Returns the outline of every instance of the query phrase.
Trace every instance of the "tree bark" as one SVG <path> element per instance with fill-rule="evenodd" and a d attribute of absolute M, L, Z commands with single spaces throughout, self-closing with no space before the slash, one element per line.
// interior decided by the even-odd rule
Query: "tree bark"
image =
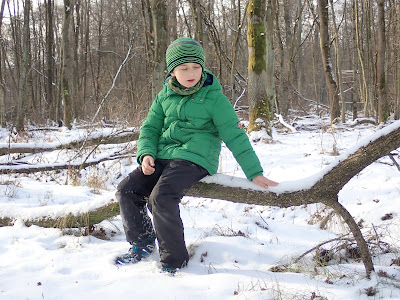
<path fill-rule="evenodd" d="M 168 22 L 168 35 L 169 41 L 173 41 L 177 39 L 178 37 L 177 29 L 178 25 L 177 20 L 177 10 L 178 12 L 177 0 L 171 0 L 167 2 Z"/>
<path fill-rule="evenodd" d="M 154 62 L 153 74 L 152 83 L 152 98 L 154 99 L 159 91 L 161 90 L 166 75 L 165 71 L 166 67 L 165 53 L 167 48 L 167 10 L 166 6 L 165 1 L 161 0 L 152 0 L 152 4 L 151 8 L 152 12 L 152 17 L 154 24 Z"/>
<path fill-rule="evenodd" d="M 194 27 L 194 39 L 197 41 L 202 45 L 203 45 L 203 23 L 202 10 L 200 9 L 200 5 L 201 5 L 199 0 L 191 0 L 190 3 L 192 12 Z"/>
<path fill-rule="evenodd" d="M 275 104 L 277 99 L 275 83 L 275 73 L 274 69 L 275 63 L 275 54 L 273 45 L 274 27 L 274 19 L 276 7 L 275 6 L 275 1 L 271 0 L 267 0 L 266 23 L 266 88 L 267 100 L 269 103 L 270 112 Z"/>
<path fill-rule="evenodd" d="M 270 120 L 272 120 L 270 103 L 268 99 L 267 91 L 266 56 L 266 0 L 250 0 L 247 9 L 248 28 L 247 32 L 249 57 L 248 62 L 248 90 L 249 112 L 249 121 L 248 132 L 259 130 L 264 127 L 268 134 L 271 135 L 271 131 Z M 257 122 L 260 118 L 263 122 Z"/>
<path fill-rule="evenodd" d="M 78 91 L 78 87 L 80 79 L 79 68 L 79 59 L 78 55 L 79 43 L 79 34 L 81 26 L 80 5 L 81 7 L 80 1 L 74 0 L 75 17 L 72 17 L 72 35 L 73 39 L 72 64 L 73 64 L 72 69 L 72 92 L 74 101 L 73 102 L 73 109 L 74 117 L 78 118 L 82 118 L 83 116 L 82 114 L 80 115 L 81 110 L 77 108 L 84 105 L 80 100 L 78 103 L 78 96 L 77 98 Z"/>
<path fill-rule="evenodd" d="M 330 53 L 330 44 L 328 28 L 329 19 L 328 12 L 328 0 L 318 0 L 318 7 L 320 35 L 320 44 L 322 60 L 324 68 L 324 72 L 325 76 L 328 93 L 329 104 L 330 108 L 330 118 L 332 123 L 338 118 L 340 117 L 340 113 L 338 91 L 338 87 L 336 82 L 334 76 L 332 65 L 332 61 Z"/>
<path fill-rule="evenodd" d="M 342 85 L 343 85 L 342 80 L 342 75 L 341 58 L 342 56 L 341 51 L 342 51 L 339 45 L 340 36 L 339 35 L 339 29 L 336 22 L 336 17 L 335 13 L 333 0 L 329 0 L 332 13 L 332 18 L 334 30 L 334 39 L 333 43 L 335 51 L 335 64 L 337 83 L 337 89 L 336 94 L 338 94 L 338 101 L 342 102 L 341 113 L 341 120 L 344 124 L 346 122 L 345 117 L 346 107 L 345 98 L 343 94 Z"/>
<path fill-rule="evenodd" d="M 22 59 L 21 72 L 19 75 L 18 100 L 17 105 L 17 119 L 15 124 L 17 131 L 22 131 L 24 127 L 24 121 L 26 113 L 26 106 L 28 101 L 27 90 L 27 83 L 28 73 L 30 68 L 29 64 L 30 48 L 30 30 L 29 26 L 30 12 L 30 7 L 31 3 L 30 0 L 25 0 L 24 9 L 24 16 L 23 39 L 23 55 Z"/>
<path fill-rule="evenodd" d="M 2 70 L 3 70 L 2 64 L 3 62 L 3 42 L 1 42 L 0 45 L 0 127 L 4 127 L 6 125 L 5 112 L 5 100 L 4 102 L 5 89 Z M 2 35 L 1 31 L 2 27 L 3 15 L 5 4 L 5 0 L 2 0 L 0 10 L 0 36 Z"/>
<path fill-rule="evenodd" d="M 385 57 L 386 49 L 385 26 L 385 0 L 378 0 L 378 38 L 377 61 L 377 74 L 378 102 L 378 121 L 382 123 L 386 122 L 389 117 L 389 107 L 387 98 L 386 93 L 386 86 Z"/>
<path fill-rule="evenodd" d="M 46 8 L 47 17 L 46 30 L 46 36 L 47 58 L 47 80 L 46 84 L 47 112 L 48 110 L 47 116 L 51 119 L 56 119 L 53 86 L 54 76 L 55 72 L 54 67 L 54 35 L 53 30 L 54 32 L 53 25 L 53 0 L 48 0 Z"/>
<path fill-rule="evenodd" d="M 62 92 L 62 96 L 64 108 L 64 124 L 71 130 L 74 117 L 73 112 L 73 106 L 72 83 L 72 72 L 73 62 L 71 58 L 71 48 L 69 35 L 70 29 L 71 9 L 72 11 L 70 0 L 64 0 L 64 20 L 62 30 L 62 70 L 61 74 Z"/>

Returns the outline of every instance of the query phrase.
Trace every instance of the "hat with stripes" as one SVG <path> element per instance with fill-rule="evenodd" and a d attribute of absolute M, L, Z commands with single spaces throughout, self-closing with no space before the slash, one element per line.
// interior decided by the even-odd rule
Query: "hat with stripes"
<path fill-rule="evenodd" d="M 167 49 L 166 54 L 166 58 L 167 68 L 168 72 L 172 72 L 175 67 L 184 63 L 190 63 L 188 62 L 196 63 L 200 64 L 204 70 L 205 68 L 204 64 L 205 58 L 205 53 L 202 47 L 198 42 L 191 38 L 183 37 L 177 39 L 171 43 Z"/>

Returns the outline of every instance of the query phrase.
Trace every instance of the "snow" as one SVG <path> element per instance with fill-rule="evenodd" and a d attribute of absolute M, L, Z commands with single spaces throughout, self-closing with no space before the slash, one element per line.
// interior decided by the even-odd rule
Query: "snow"
<path fill-rule="evenodd" d="M 83 229 L 65 229 L 25 226 L 23 220 L 34 220 L 46 216 L 54 218 L 70 214 L 81 214 L 113 202 L 116 185 L 137 166 L 134 154 L 135 143 L 101 145 L 93 153 L 84 149 L 79 157 L 74 149 L 68 149 L 21 155 L 13 154 L 0 156 L 1 165 L 19 162 L 28 164 L 56 165 L 69 161 L 74 164 L 103 157 L 121 151 L 130 151 L 132 157 L 100 163 L 77 174 L 66 171 L 57 171 L 29 174 L 2 174 L 0 180 L 0 218 L 9 217 L 15 220 L 12 226 L 0 227 L 0 299 L 274 299 L 336 299 L 400 299 L 400 267 L 393 263 L 400 250 L 400 179 L 399 172 L 389 158 L 385 157 L 367 167 L 345 185 L 339 194 L 339 200 L 361 226 L 364 236 L 376 244 L 371 249 L 376 272 L 367 280 L 362 261 L 346 257 L 345 249 L 339 249 L 340 240 L 324 244 L 323 249 L 336 249 L 333 260 L 324 267 L 315 264 L 313 251 L 295 263 L 296 258 L 320 243 L 346 235 L 349 231 L 337 215 L 330 218 L 323 229 L 319 228 L 323 219 L 331 213 L 331 209 L 321 204 L 316 204 L 285 208 L 243 204 L 203 198 L 183 197 L 181 204 L 181 214 L 185 228 L 186 243 L 192 256 L 188 266 L 173 276 L 160 272 L 158 253 L 153 253 L 150 258 L 134 265 L 118 267 L 113 264 L 114 258 L 130 248 L 124 236 L 120 215 L 95 226 L 95 232 L 104 231 L 108 240 L 100 239 L 98 235 L 83 235 Z M 350 122 L 327 130 L 321 120 L 305 118 L 296 122 L 303 125 L 320 123 L 320 128 L 311 130 L 274 130 L 272 142 L 264 132 L 253 133 L 250 137 L 268 178 L 282 183 L 269 191 L 279 193 L 305 189 L 311 186 L 338 163 L 356 151 L 359 146 L 400 128 L 400 121 L 395 122 L 381 129 L 369 124 L 350 128 Z M 113 129 L 89 130 L 64 128 L 57 131 L 30 131 L 29 136 L 21 137 L 2 129 L 0 133 L 0 145 L 35 147 L 66 144 L 70 141 L 109 134 Z M 248 181 L 227 148 L 223 145 L 220 167 L 221 174 L 208 177 L 202 181 L 258 190 L 262 189 Z M 367 297 L 367 289 L 377 292 L 373 297 Z M 272 267 L 286 271 L 273 272 Z"/>

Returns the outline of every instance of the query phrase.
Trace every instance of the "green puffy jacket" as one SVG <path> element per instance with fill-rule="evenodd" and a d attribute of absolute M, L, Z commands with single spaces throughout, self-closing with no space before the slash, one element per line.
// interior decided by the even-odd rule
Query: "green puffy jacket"
<path fill-rule="evenodd" d="M 219 157 L 222 140 L 233 154 L 248 179 L 252 180 L 255 176 L 262 175 L 263 171 L 258 158 L 254 151 L 244 130 L 240 128 L 238 118 L 231 104 L 223 92 L 220 84 L 217 79 L 210 71 L 206 70 L 207 76 L 206 82 L 200 90 L 188 96 L 183 96 L 171 90 L 166 83 L 153 102 L 146 119 L 142 125 L 137 146 L 137 159 L 140 164 L 144 155 L 150 155 L 154 158 L 167 159 L 184 159 L 195 163 L 206 169 L 211 175 L 217 173 Z"/>

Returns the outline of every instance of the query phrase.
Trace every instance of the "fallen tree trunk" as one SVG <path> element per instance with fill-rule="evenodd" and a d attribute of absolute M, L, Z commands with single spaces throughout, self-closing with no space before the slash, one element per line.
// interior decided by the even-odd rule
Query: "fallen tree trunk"
<path fill-rule="evenodd" d="M 295 190 L 292 186 L 293 182 L 283 182 L 277 187 L 268 190 L 264 190 L 245 179 L 222 175 L 209 176 L 192 187 L 185 195 L 189 196 L 219 199 L 240 203 L 286 207 L 315 203 L 322 203 L 334 209 L 336 213 L 344 219 L 357 242 L 368 278 L 374 268 L 368 246 L 357 224 L 350 214 L 338 201 L 338 193 L 349 180 L 370 164 L 380 158 L 390 154 L 390 152 L 400 147 L 400 121 L 396 121 L 369 138 L 364 140 L 344 154 L 339 157 L 337 161 L 328 166 L 316 176 L 295 182 L 303 186 L 301 190 Z M 48 220 L 46 224 L 39 219 L 26 224 L 49 225 L 53 226 L 58 222 L 52 222 Z M 113 203 L 110 207 L 111 213 L 106 216 L 118 215 L 117 203 Z M 9 225 L 12 218 L 0 220 L 0 225 Z M 75 223 L 80 223 L 74 220 Z"/>
<path fill-rule="evenodd" d="M 84 145 L 88 146 L 98 144 L 123 143 L 128 142 L 133 140 L 137 140 L 139 133 L 130 131 L 122 131 L 111 135 L 105 136 L 99 136 L 87 137 L 71 142 L 65 144 L 61 143 L 39 143 L 36 145 L 32 145 L 32 143 L 0 143 L 0 155 L 5 155 L 19 153 L 38 153 L 57 150 L 66 149 L 74 149 L 82 147 Z"/>
<path fill-rule="evenodd" d="M 305 204 L 316 203 L 322 203 L 334 209 L 337 214 L 342 217 L 349 227 L 357 242 L 366 271 L 368 278 L 374 269 L 371 256 L 367 245 L 359 227 L 351 215 L 338 201 L 338 193 L 348 181 L 373 162 L 382 157 L 390 154 L 390 152 L 400 147 L 400 120 L 381 130 L 380 134 L 363 141 L 351 151 L 339 159 L 339 161 L 330 165 L 321 174 L 321 178 L 314 183 L 310 188 L 298 191 L 286 192 L 283 190 L 278 193 L 274 193 L 272 188 L 270 192 L 254 191 L 246 189 L 227 187 L 223 187 L 217 184 L 199 182 L 186 194 L 191 196 L 221 199 L 235 202 L 253 204 L 283 207 L 297 206 Z"/>
<path fill-rule="evenodd" d="M 73 168 L 82 169 L 86 168 L 90 166 L 96 165 L 102 162 L 120 159 L 132 156 L 136 154 L 128 153 L 130 154 L 124 153 L 115 153 L 112 155 L 94 160 L 78 162 L 55 163 L 47 165 L 32 165 L 24 163 L 25 164 L 0 165 L 0 174 L 23 174 L 21 173 L 29 174 L 37 172 L 53 171 Z"/>

